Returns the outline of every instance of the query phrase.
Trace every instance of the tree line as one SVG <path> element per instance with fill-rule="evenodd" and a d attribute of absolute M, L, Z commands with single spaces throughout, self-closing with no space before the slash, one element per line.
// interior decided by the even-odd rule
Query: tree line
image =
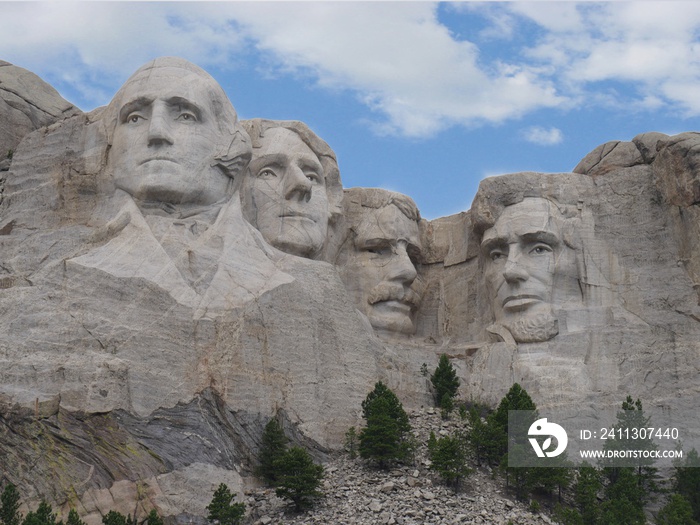
<path fill-rule="evenodd" d="M 667 502 L 656 515 L 658 525 L 700 525 L 700 458 L 694 449 L 676 467 L 671 489 L 662 489 L 659 484 L 658 473 L 650 460 L 622 466 L 602 463 L 596 466 L 585 463 L 575 469 L 565 454 L 547 460 L 556 462 L 554 467 L 512 467 L 508 465 L 509 443 L 509 410 L 528 411 L 532 418 L 523 424 L 529 424 L 538 418 L 537 407 L 527 392 L 516 382 L 492 411 L 478 404 L 455 403 L 460 383 L 456 371 L 445 354 L 430 377 L 435 404 L 444 420 L 453 417 L 456 405 L 462 425 L 451 434 L 438 437 L 432 432 L 426 444 L 432 470 L 447 485 L 458 491 L 473 470 L 469 465 L 486 466 L 504 476 L 506 485 L 519 500 L 530 501 L 530 510 L 539 511 L 538 496 L 546 498 L 554 505 L 556 517 L 562 525 L 641 525 L 645 523 L 644 507 L 660 493 L 667 492 Z M 358 455 L 374 468 L 388 469 L 397 464 L 413 464 L 419 444 L 412 431 L 408 416 L 396 394 L 380 380 L 361 404 L 364 426 L 359 431 L 352 426 L 346 433 L 345 447 L 352 460 Z M 312 508 L 323 496 L 320 488 L 325 472 L 302 446 L 289 446 L 290 441 L 277 419 L 272 417 L 263 430 L 256 475 L 298 511 Z M 25 516 L 20 515 L 20 497 L 15 485 L 7 484 L 0 496 L 0 525 L 86 525 L 72 508 L 65 522 L 58 520 L 50 505 L 43 501 Z M 207 519 L 214 525 L 239 525 L 247 512 L 244 502 L 235 502 L 235 496 L 225 484 L 220 484 L 207 508 Z M 641 402 L 628 396 L 618 414 L 615 429 L 644 428 L 650 426 Z M 153 510 L 142 520 L 110 510 L 102 519 L 103 525 L 163 525 L 163 519 Z M 605 447 L 654 448 L 651 438 L 630 445 L 622 440 L 607 440 Z M 570 505 L 563 505 L 562 493 L 569 494 Z M 518 445 L 511 442 L 510 454 L 518 453 Z M 422 374 L 428 376 L 427 366 L 423 365 Z"/>

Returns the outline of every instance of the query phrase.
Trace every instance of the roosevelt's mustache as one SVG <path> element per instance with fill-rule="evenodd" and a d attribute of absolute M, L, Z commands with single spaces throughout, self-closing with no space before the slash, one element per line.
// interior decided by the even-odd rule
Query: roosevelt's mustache
<path fill-rule="evenodd" d="M 417 307 L 421 299 L 420 295 L 410 288 L 407 288 L 400 284 L 396 283 L 380 283 L 371 290 L 368 297 L 369 304 L 375 304 L 384 301 L 396 300 L 408 304 L 413 308 Z"/>

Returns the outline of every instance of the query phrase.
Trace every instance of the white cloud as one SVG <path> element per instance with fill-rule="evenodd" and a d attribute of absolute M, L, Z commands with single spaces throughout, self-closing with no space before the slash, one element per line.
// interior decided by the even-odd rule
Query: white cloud
<path fill-rule="evenodd" d="M 331 4 L 236 4 L 231 11 L 260 49 L 272 54 L 284 69 L 309 73 L 322 86 L 351 89 L 357 92 L 360 99 L 378 113 L 387 116 L 379 125 L 382 130 L 412 136 L 426 136 L 454 124 L 471 125 L 481 122 L 500 122 L 538 108 L 558 106 L 563 102 L 550 81 L 540 79 L 525 67 L 515 65 L 488 73 L 478 66 L 478 49 L 472 42 L 456 40 L 445 26 L 437 21 L 435 4 L 420 2 L 396 3 L 366 3 L 342 2 Z"/>
<path fill-rule="evenodd" d="M 700 114 L 700 99 L 690 87 L 700 82 L 700 4 L 693 2 L 621 2 L 557 4 L 557 8 L 549 3 L 507 4 L 507 8 L 546 29 L 545 34 L 523 52 L 529 59 L 551 66 L 558 88 L 572 98 L 579 92 L 581 100 L 594 98 L 601 99 L 597 83 L 610 81 L 620 83 L 621 90 L 615 98 L 614 104 L 656 110 L 662 104 L 687 116 Z"/>
<path fill-rule="evenodd" d="M 86 99 L 101 104 L 107 102 L 119 85 L 142 64 L 155 57 L 165 55 L 178 55 L 193 61 L 204 67 L 234 58 L 236 49 L 242 46 L 241 38 L 220 15 L 214 4 L 117 2 L 56 2 L 30 3 L 3 3 L 3 29 L 0 33 L 0 46 L 4 59 L 41 74 L 49 82 L 60 80 L 83 92 Z"/>
<path fill-rule="evenodd" d="M 538 145 L 545 146 L 549 146 L 558 144 L 562 142 L 564 137 L 562 131 L 556 127 L 546 128 L 538 126 L 532 126 L 521 130 L 521 137 L 528 142 Z"/>
<path fill-rule="evenodd" d="M 242 3 L 87 3 L 12 4 L 9 10 L 4 7 L 3 26 L 15 29 L 0 33 L 0 46 L 17 64 L 44 74 L 49 81 L 58 77 L 84 91 L 84 95 L 101 103 L 107 102 L 110 90 L 143 63 L 157 55 L 180 55 L 205 67 L 235 62 L 251 45 L 263 56 L 268 72 L 300 75 L 327 89 L 350 90 L 377 114 L 376 130 L 415 137 L 428 136 L 452 125 L 471 126 L 486 122 L 501 122 L 539 108 L 556 107 L 564 102 L 551 81 L 525 65 L 510 64 L 485 70 L 478 62 L 479 50 L 472 42 L 457 39 L 436 17 L 437 4 L 424 2 Z M 31 30 L 25 30 L 25 20 L 31 20 Z"/>
<path fill-rule="evenodd" d="M 205 67 L 234 68 L 254 54 L 268 75 L 295 75 L 326 89 L 349 91 L 374 112 L 373 128 L 378 132 L 415 137 L 429 136 L 453 125 L 470 127 L 515 119 L 539 109 L 608 104 L 652 111 L 665 107 L 689 115 L 700 115 L 700 98 L 695 87 L 700 84 L 700 2 L 530 2 L 449 4 L 443 11 L 465 23 L 464 35 L 441 24 L 436 2 L 226 2 L 200 3 L 176 2 L 51 2 L 47 3 L 3 3 L 2 57 L 38 73 L 51 83 L 60 81 L 82 92 L 85 99 L 103 105 L 132 71 L 154 56 L 179 55 Z M 617 82 L 616 91 L 601 83 Z"/>

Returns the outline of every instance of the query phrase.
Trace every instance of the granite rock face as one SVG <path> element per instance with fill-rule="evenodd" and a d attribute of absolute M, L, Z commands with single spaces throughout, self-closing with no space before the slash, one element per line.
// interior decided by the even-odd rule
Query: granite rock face
<path fill-rule="evenodd" d="M 68 117 L 80 114 L 80 110 L 62 98 L 54 88 L 29 71 L 4 61 L 0 61 L 0 170 L 7 169 L 9 165 L 8 153 L 15 149 L 23 137 L 32 131 L 41 128 Z"/>
<path fill-rule="evenodd" d="M 330 147 L 300 122 L 239 121 L 225 93 L 205 71 L 181 59 L 161 58 L 138 69 L 107 107 L 84 114 L 60 110 L 54 122 L 24 136 L 14 149 L 0 204 L 0 469 L 32 503 L 44 498 L 65 509 L 73 505 L 90 525 L 111 509 L 142 515 L 153 507 L 179 523 L 201 518 L 216 486 L 222 482 L 239 492 L 256 484 L 253 473 L 265 423 L 277 416 L 289 436 L 322 461 L 341 446 L 346 429 L 360 424 L 361 402 L 377 380 L 385 380 L 409 409 L 433 403 L 428 381 L 419 372 L 424 362 L 432 369 L 443 352 L 451 358 L 462 379 L 461 397 L 495 404 L 517 380 L 541 407 L 577 406 L 583 412 L 618 404 L 629 394 L 671 411 L 695 407 L 700 399 L 700 307 L 699 133 L 643 134 L 628 142 L 612 142 L 595 149 L 569 174 L 517 173 L 483 180 L 470 211 L 425 222 L 409 197 L 377 189 L 349 189 L 340 203 L 338 165 Z"/>

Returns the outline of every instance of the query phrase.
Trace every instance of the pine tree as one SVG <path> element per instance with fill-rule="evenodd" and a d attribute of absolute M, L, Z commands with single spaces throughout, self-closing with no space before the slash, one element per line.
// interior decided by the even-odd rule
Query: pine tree
<path fill-rule="evenodd" d="M 581 514 L 584 524 L 589 525 L 595 525 L 599 523 L 600 513 L 600 507 L 598 501 L 598 496 L 603 487 L 602 483 L 601 474 L 598 469 L 585 462 L 578 468 L 578 476 L 575 488 L 575 502 Z"/>
<path fill-rule="evenodd" d="M 674 488 L 676 492 L 685 497 L 690 504 L 692 509 L 692 517 L 696 522 L 700 522 L 700 458 L 696 450 L 692 449 L 687 455 L 682 465 L 675 468 L 675 473 Z"/>
<path fill-rule="evenodd" d="M 652 451 L 659 448 L 651 437 L 633 439 L 631 436 L 634 429 L 642 429 L 652 426 L 650 419 L 645 416 L 642 403 L 638 398 L 635 402 L 630 395 L 622 404 L 622 410 L 617 412 L 617 422 L 613 428 L 616 438 L 606 440 L 604 447 L 605 451 L 647 450 Z M 644 502 L 648 501 L 654 493 L 658 491 L 657 480 L 657 469 L 652 467 L 655 458 L 616 458 L 614 466 L 611 459 L 602 463 L 606 467 L 603 471 L 611 483 L 615 483 L 619 474 L 620 469 L 629 467 L 635 469 L 638 483 L 648 497 L 643 498 Z"/>
<path fill-rule="evenodd" d="M 84 521 L 81 520 L 76 510 L 72 508 L 71 507 L 66 523 L 66 525 L 86 525 Z"/>
<path fill-rule="evenodd" d="M 164 520 L 160 517 L 155 509 L 152 509 L 148 515 L 145 521 L 145 525 L 164 525 Z"/>
<path fill-rule="evenodd" d="M 367 422 L 367 426 L 361 430 L 359 438 L 359 451 L 361 457 L 377 463 L 380 468 L 387 468 L 394 461 L 400 461 L 408 458 L 411 451 L 411 440 L 410 425 L 408 417 L 396 395 L 381 382 L 378 382 L 362 403 L 363 415 Z"/>
<path fill-rule="evenodd" d="M 453 398 L 446 392 L 443 396 L 440 402 L 441 415 L 442 419 L 446 420 L 450 418 L 450 415 L 454 408 Z"/>
<path fill-rule="evenodd" d="M 265 427 L 262 437 L 262 443 L 259 456 L 260 460 L 260 464 L 256 473 L 271 486 L 275 486 L 277 481 L 276 468 L 275 464 L 280 457 L 284 454 L 288 440 L 277 420 L 272 418 Z"/>
<path fill-rule="evenodd" d="M 693 510 L 691 504 L 686 498 L 679 494 L 672 494 L 668 502 L 659 512 L 656 518 L 657 525 L 698 525 L 697 521 L 693 519 Z"/>
<path fill-rule="evenodd" d="M 22 525 L 56 525 L 56 515 L 52 512 L 52 508 L 46 501 L 42 500 L 39 505 L 36 511 L 30 511 L 23 520 Z"/>
<path fill-rule="evenodd" d="M 618 471 L 616 481 L 608 484 L 605 488 L 605 500 L 601 506 L 601 518 L 600 523 L 607 525 L 644 525 L 646 521 L 644 513 L 644 490 L 640 487 L 634 469 L 622 466 Z"/>
<path fill-rule="evenodd" d="M 487 434 L 488 430 L 486 424 L 482 419 L 479 406 L 475 405 L 470 408 L 467 417 L 469 430 L 465 437 L 467 444 L 474 455 L 478 465 L 481 465 L 482 460 L 488 461 L 488 451 L 489 443 Z"/>
<path fill-rule="evenodd" d="M 489 415 L 486 420 L 485 439 L 485 444 L 486 459 L 492 464 L 500 464 L 504 459 L 508 451 L 508 435 L 509 429 L 508 414 L 509 410 L 524 411 L 533 411 L 532 416 L 519 424 L 523 427 L 519 433 L 526 437 L 529 424 L 537 419 L 536 406 L 529 394 L 516 382 L 500 402 L 496 410 Z"/>
<path fill-rule="evenodd" d="M 439 474 L 447 485 L 457 489 L 462 479 L 471 473 L 471 469 L 467 465 L 467 455 L 464 440 L 456 436 L 444 436 L 436 440 L 432 431 L 428 445 L 431 464 L 430 468 Z"/>
<path fill-rule="evenodd" d="M 131 525 L 131 519 L 126 517 L 122 514 L 116 511 L 110 510 L 102 519 L 102 523 L 105 525 Z"/>
<path fill-rule="evenodd" d="M 19 525 L 22 520 L 22 516 L 19 512 L 20 502 L 20 497 L 16 487 L 10 482 L 5 488 L 0 498 L 0 522 L 4 525 Z"/>
<path fill-rule="evenodd" d="M 303 510 L 312 506 L 316 499 L 324 495 L 318 489 L 324 476 L 324 468 L 320 465 L 316 465 L 307 451 L 300 447 L 292 447 L 283 454 L 277 462 L 278 476 L 278 486 L 276 490 L 277 496 L 287 499 L 293 502 L 297 511 Z"/>
<path fill-rule="evenodd" d="M 446 354 L 441 354 L 437 367 L 430 379 L 435 391 L 435 400 L 437 406 L 442 406 L 444 396 L 448 395 L 451 400 L 456 396 L 460 383 L 455 369 Z"/>
<path fill-rule="evenodd" d="M 211 501 L 206 508 L 208 512 L 207 519 L 212 523 L 220 525 L 236 525 L 240 524 L 244 517 L 245 513 L 245 503 L 231 503 L 234 497 L 225 483 L 221 483 L 215 492 Z"/>
<path fill-rule="evenodd" d="M 355 427 L 350 427 L 348 431 L 345 434 L 345 448 L 349 455 L 350 459 L 355 459 L 357 455 L 358 437 Z"/>
<path fill-rule="evenodd" d="M 399 399 L 384 383 L 380 381 L 375 384 L 375 388 L 370 392 L 362 403 L 363 417 L 368 420 L 373 411 L 376 400 L 380 398 L 386 400 L 387 406 L 382 410 L 397 423 L 400 432 L 410 432 L 411 429 L 408 417 Z"/>

